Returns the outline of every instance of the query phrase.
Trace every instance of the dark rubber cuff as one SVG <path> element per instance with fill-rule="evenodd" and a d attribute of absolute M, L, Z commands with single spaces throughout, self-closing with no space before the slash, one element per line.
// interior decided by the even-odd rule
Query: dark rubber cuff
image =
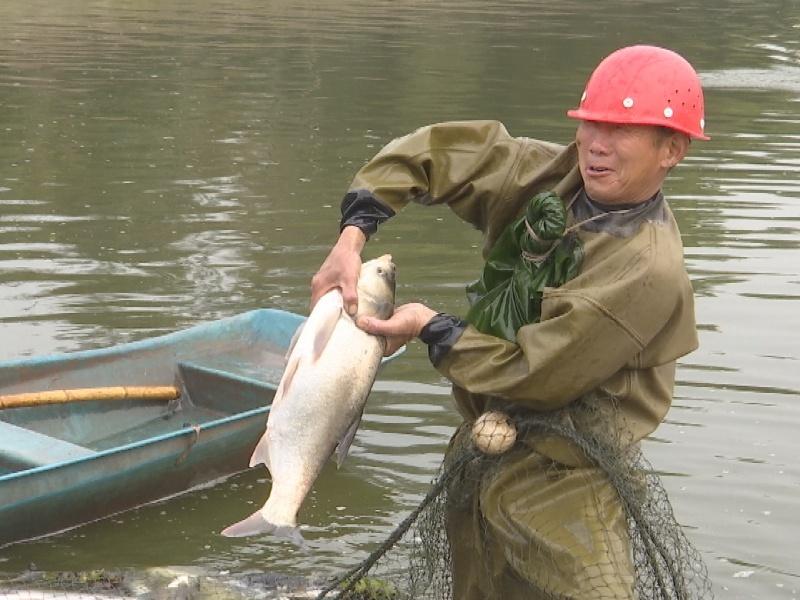
<path fill-rule="evenodd" d="M 461 336 L 467 327 L 467 323 L 455 316 L 444 313 L 437 313 L 425 326 L 419 335 L 419 339 L 428 345 L 428 353 L 431 363 L 436 367 L 444 357 L 452 348 Z"/>
<path fill-rule="evenodd" d="M 363 189 L 349 191 L 344 197 L 341 204 L 342 218 L 340 224 L 340 232 L 347 226 L 357 226 L 368 238 L 377 231 L 378 225 L 392 217 L 396 214 L 394 210 L 380 201 L 370 191 Z"/>

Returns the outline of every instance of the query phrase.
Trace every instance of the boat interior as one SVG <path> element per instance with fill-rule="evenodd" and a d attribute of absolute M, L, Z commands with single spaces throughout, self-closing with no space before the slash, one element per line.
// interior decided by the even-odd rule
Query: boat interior
<path fill-rule="evenodd" d="M 180 393 L 177 399 L 162 401 L 128 398 L 123 401 L 101 400 L 0 410 L 0 476 L 47 465 L 85 458 L 97 453 L 192 428 L 200 428 L 216 421 L 248 411 L 266 408 L 272 400 L 284 365 L 283 351 L 277 348 L 262 348 L 254 354 L 252 346 L 245 351 L 226 348 L 221 352 L 185 357 L 167 364 L 149 366 L 142 360 L 131 364 L 129 369 L 122 365 L 115 369 L 117 385 L 173 385 Z M 92 365 L 55 378 L 52 384 L 65 388 L 92 387 L 91 374 L 99 365 Z M 109 385 L 107 379 L 99 384 Z"/>

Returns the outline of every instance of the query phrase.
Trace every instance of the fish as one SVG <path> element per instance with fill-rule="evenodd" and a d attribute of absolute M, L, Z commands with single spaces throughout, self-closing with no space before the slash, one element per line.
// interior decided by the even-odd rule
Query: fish
<path fill-rule="evenodd" d="M 300 330 L 296 334 L 287 354 L 288 360 L 271 405 L 265 430 L 250 459 L 250 468 L 263 463 L 271 475 L 272 485 L 265 505 L 250 516 L 224 529 L 221 534 L 227 537 L 241 537 L 268 533 L 291 541 L 302 548 L 305 544 L 297 523 L 297 513 L 328 459 L 334 457 L 339 468 L 345 459 L 361 420 L 366 401 L 373 384 L 386 347 L 386 338 L 369 334 L 356 326 L 356 320 L 363 316 L 388 319 L 394 310 L 396 268 L 389 254 L 362 263 L 357 286 L 358 310 L 353 318 L 344 310 L 341 289 L 335 288 L 321 297 Z"/>

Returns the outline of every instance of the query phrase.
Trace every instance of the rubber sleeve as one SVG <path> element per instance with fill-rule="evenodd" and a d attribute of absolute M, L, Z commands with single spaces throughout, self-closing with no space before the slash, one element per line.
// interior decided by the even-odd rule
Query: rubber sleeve
<path fill-rule="evenodd" d="M 396 214 L 394 210 L 376 198 L 372 193 L 365 189 L 359 189 L 348 192 L 344 197 L 341 204 L 342 218 L 340 224 L 340 231 L 347 226 L 356 226 L 363 232 L 368 239 L 373 234 L 377 232 L 378 226 Z"/>
<path fill-rule="evenodd" d="M 419 339 L 428 345 L 428 353 L 431 363 L 436 367 L 444 357 L 456 343 L 463 333 L 467 326 L 467 323 L 455 316 L 445 313 L 437 313 L 425 326 L 419 335 Z"/>

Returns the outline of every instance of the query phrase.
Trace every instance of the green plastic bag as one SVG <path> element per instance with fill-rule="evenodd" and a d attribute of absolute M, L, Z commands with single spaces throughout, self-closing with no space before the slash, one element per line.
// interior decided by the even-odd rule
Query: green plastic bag
<path fill-rule="evenodd" d="M 509 225 L 491 249 L 479 280 L 467 286 L 467 296 L 471 307 L 465 319 L 482 332 L 515 342 L 517 330 L 524 325 L 536 322 L 540 319 L 542 297 L 545 287 L 558 287 L 579 273 L 583 256 L 583 249 L 577 237 L 566 230 L 567 212 L 561 199 L 554 192 L 543 192 L 532 198 L 524 216 Z"/>

